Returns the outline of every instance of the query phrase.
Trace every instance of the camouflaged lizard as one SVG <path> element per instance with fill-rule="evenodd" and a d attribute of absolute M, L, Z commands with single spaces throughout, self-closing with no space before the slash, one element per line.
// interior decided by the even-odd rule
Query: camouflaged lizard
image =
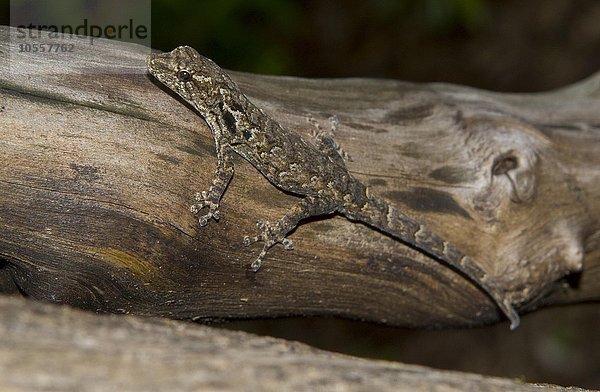
<path fill-rule="evenodd" d="M 379 230 L 461 271 L 489 295 L 510 320 L 512 330 L 519 325 L 519 317 L 505 293 L 475 262 L 452 245 L 382 199 L 370 194 L 366 186 L 348 172 L 344 160 L 331 136 L 320 134 L 314 146 L 296 133 L 286 129 L 250 102 L 226 73 L 212 61 L 200 55 L 193 48 L 181 46 L 168 53 L 150 55 L 147 61 L 148 70 L 158 80 L 194 107 L 208 124 L 214 138 L 218 163 L 214 179 L 209 191 L 196 194 L 196 202 L 191 209 L 199 218 L 200 225 L 205 226 L 210 219 L 219 220 L 219 203 L 234 173 L 232 154 L 236 153 L 248 161 L 277 188 L 301 197 L 300 201 L 275 224 L 263 221 L 258 221 L 259 235 L 245 238 L 243 242 L 246 247 L 258 241 L 264 244 L 261 252 L 251 266 L 253 271 L 258 271 L 269 248 L 280 242 L 286 249 L 292 249 L 292 242 L 286 237 L 303 219 L 337 213 L 353 221 L 362 223 Z M 205 208 L 209 209 L 204 215 L 199 214 Z"/>

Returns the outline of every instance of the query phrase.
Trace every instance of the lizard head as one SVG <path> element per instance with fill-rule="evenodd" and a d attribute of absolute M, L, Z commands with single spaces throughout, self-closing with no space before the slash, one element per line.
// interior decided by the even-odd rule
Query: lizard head
<path fill-rule="evenodd" d="M 191 47 L 181 46 L 170 52 L 161 54 L 151 54 L 147 59 L 147 66 L 149 71 L 156 79 L 179 95 L 198 110 L 203 113 L 222 100 L 221 93 L 224 89 L 221 87 L 229 87 L 233 83 L 223 70 L 211 60 L 201 55 Z"/>

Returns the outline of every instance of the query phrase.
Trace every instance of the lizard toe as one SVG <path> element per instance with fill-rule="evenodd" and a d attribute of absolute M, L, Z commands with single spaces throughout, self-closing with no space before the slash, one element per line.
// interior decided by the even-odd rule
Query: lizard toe
<path fill-rule="evenodd" d="M 245 247 L 249 246 L 259 241 L 259 238 L 255 236 L 253 237 L 248 236 L 244 236 L 243 240 L 242 242 Z"/>
<path fill-rule="evenodd" d="M 285 250 L 292 250 L 293 248 L 293 241 L 290 240 L 286 238 L 284 238 L 280 241 L 282 245 L 283 245 Z"/>

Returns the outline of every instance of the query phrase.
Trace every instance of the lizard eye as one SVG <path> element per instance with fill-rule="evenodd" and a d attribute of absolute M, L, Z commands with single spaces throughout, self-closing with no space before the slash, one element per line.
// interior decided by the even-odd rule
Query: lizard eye
<path fill-rule="evenodd" d="M 191 74 L 187 71 L 183 70 L 179 70 L 181 71 L 178 71 L 177 76 L 180 81 L 185 82 L 190 81 L 192 78 Z"/>

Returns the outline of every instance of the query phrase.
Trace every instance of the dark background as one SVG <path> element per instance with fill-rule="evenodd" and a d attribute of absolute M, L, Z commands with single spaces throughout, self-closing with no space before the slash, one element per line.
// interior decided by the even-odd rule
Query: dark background
<path fill-rule="evenodd" d="M 316 77 L 342 77 L 353 76 L 382 77 L 424 82 L 441 81 L 468 85 L 500 91 L 536 91 L 559 87 L 581 79 L 600 69 L 600 3 L 596 0 L 532 0 L 526 1 L 492 0 L 360 0 L 330 1 L 316 0 L 294 1 L 260 0 L 170 1 L 153 1 L 152 40 L 154 48 L 169 50 L 182 44 L 190 44 L 225 68 L 251 72 Z"/>
<path fill-rule="evenodd" d="M 342 1 L 308 0 L 302 1 L 248 0 L 154 0 L 152 4 L 152 45 L 165 51 L 187 43 L 225 68 L 248 72 L 313 77 L 343 77 L 356 76 L 400 79 L 418 82 L 450 82 L 499 91 L 541 91 L 560 87 L 582 79 L 600 69 L 600 0 L 408 0 Z M 590 304 L 543 310 L 523 318 L 521 327 L 515 332 L 508 332 L 508 324 L 470 330 L 442 331 L 413 331 L 352 321 L 317 318 L 235 322 L 224 326 L 307 342 L 316 346 L 351 354 L 508 377 L 518 377 L 531 382 L 544 382 L 600 388 L 600 305 Z M 0 24 L 8 24 L 8 0 L 0 0 Z"/>
<path fill-rule="evenodd" d="M 419 82 L 444 81 L 499 91 L 539 91 L 560 87 L 581 79 L 600 69 L 600 2 L 596 0 L 350 0 L 339 1 L 305 0 L 152 0 L 152 47 L 166 51 L 183 44 L 192 46 L 224 67 L 247 72 L 312 77 L 343 77 L 356 76 L 400 79 Z M 9 0 L 0 0 L 0 24 L 9 24 Z"/>

